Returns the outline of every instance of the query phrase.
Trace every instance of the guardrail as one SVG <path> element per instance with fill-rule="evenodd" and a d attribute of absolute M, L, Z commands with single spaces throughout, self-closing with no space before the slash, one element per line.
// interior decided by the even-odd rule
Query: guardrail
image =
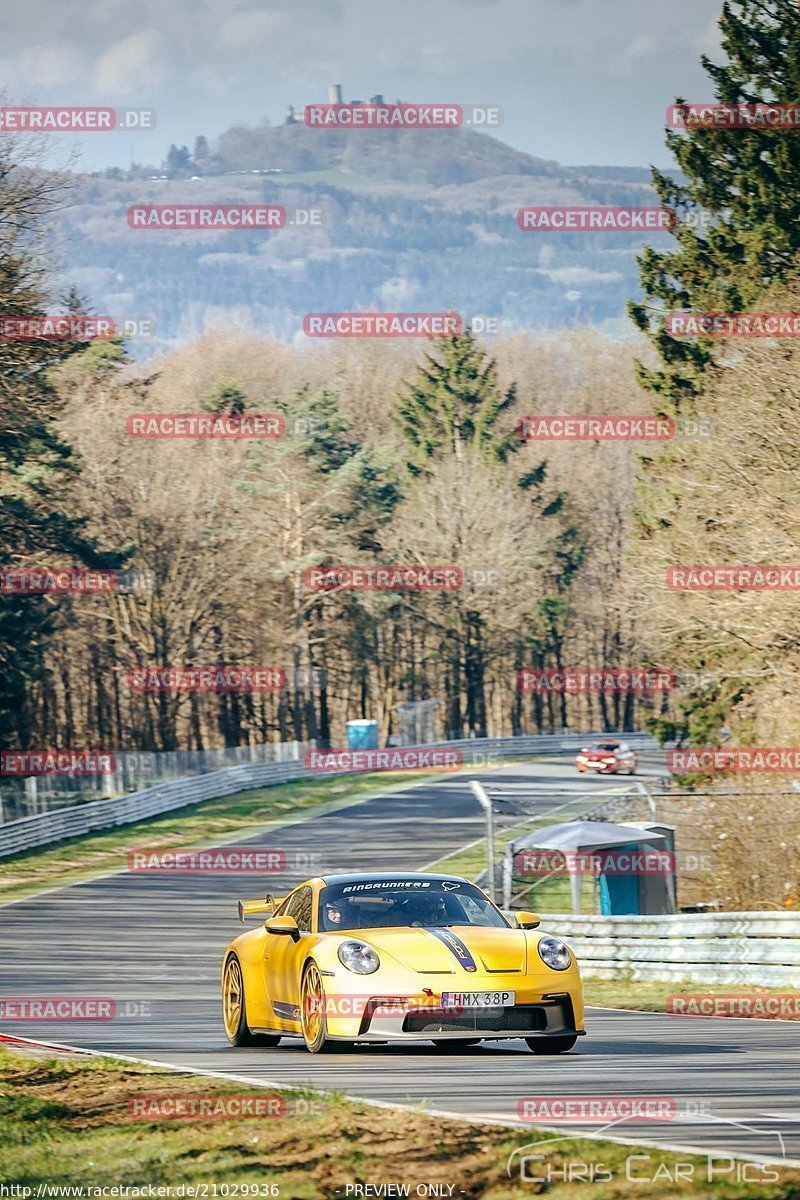
<path fill-rule="evenodd" d="M 94 801 L 38 814 L 0 825 L 0 858 L 45 845 L 84 835 L 94 831 L 131 823 L 209 799 L 307 778 L 322 777 L 320 772 L 305 767 L 303 760 L 240 765 L 146 788 L 118 797 Z M 433 744 L 438 748 L 461 750 L 465 765 L 488 765 L 501 759 L 573 752 L 597 734 L 576 735 L 549 735 L 499 739 L 470 739 Z M 656 749 L 656 743 L 646 734 L 624 734 L 626 741 L 638 747 Z"/>
<path fill-rule="evenodd" d="M 629 977 L 635 980 L 653 979 L 721 985 L 747 984 L 774 987 L 787 986 L 800 987 L 800 913 L 766 912 L 683 914 L 656 916 L 598 916 L 541 914 L 542 928 L 564 939 L 575 952 L 584 975 L 610 979 Z"/>
<path fill-rule="evenodd" d="M 96 800 L 106 799 L 230 767 L 297 760 L 311 743 L 292 741 L 196 750 L 162 751 L 126 751 L 112 753 L 114 769 L 101 774 L 3 775 L 0 779 L 0 824 Z"/>

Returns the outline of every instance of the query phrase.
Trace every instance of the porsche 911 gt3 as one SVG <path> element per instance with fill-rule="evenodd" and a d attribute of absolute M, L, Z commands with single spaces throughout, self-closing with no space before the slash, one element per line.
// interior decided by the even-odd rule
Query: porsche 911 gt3
<path fill-rule="evenodd" d="M 512 923 L 478 886 L 455 876 L 417 873 L 331 874 L 305 881 L 286 896 L 239 902 L 240 919 L 259 916 L 259 925 L 236 937 L 225 951 L 222 973 L 223 1021 L 227 1038 L 234 1047 L 249 1044 L 276 1045 L 284 1038 L 302 1039 L 312 1054 L 334 1048 L 336 1043 L 432 1041 L 443 1047 L 512 1038 L 522 1038 L 535 1054 L 557 1054 L 570 1050 L 584 1030 L 582 989 L 578 965 L 568 945 L 540 930 L 536 914 L 517 912 Z"/>

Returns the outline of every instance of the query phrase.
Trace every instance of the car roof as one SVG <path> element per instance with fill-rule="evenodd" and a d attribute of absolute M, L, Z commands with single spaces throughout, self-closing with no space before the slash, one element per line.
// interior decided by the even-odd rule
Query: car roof
<path fill-rule="evenodd" d="M 326 885 L 352 884 L 358 882 L 366 882 L 381 881 L 392 882 L 406 880 L 453 881 L 466 882 L 462 877 L 448 874 L 416 872 L 412 871 L 404 872 L 395 872 L 347 873 L 327 874 L 321 878 L 321 882 Z"/>

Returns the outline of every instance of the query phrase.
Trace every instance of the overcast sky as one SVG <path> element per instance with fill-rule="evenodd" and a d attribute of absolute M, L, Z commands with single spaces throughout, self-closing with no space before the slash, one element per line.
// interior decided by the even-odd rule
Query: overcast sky
<path fill-rule="evenodd" d="M 500 105 L 505 112 L 500 138 L 533 154 L 567 163 L 642 165 L 669 162 L 663 146 L 664 109 L 678 94 L 693 101 L 712 99 L 712 90 L 698 59 L 703 51 L 719 58 L 717 21 L 720 0 L 481 0 L 273 0 L 30 0 L 6 7 L 0 18 L 0 86 L 17 103 L 148 106 L 158 110 L 158 128 L 148 135 L 97 134 L 82 143 L 85 168 L 128 164 L 132 146 L 138 161 L 159 162 L 170 142 L 190 144 L 199 132 L 211 139 L 235 122 L 281 121 L 287 107 L 327 99 L 328 83 L 342 82 L 345 98 L 365 98 L 381 92 L 386 98 Z"/>

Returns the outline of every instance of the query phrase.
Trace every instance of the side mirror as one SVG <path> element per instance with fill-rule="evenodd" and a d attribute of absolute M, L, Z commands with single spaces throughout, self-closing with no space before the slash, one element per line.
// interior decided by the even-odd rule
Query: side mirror
<path fill-rule="evenodd" d="M 299 940 L 300 934 L 296 919 L 290 916 L 270 917 L 264 922 L 264 927 L 267 933 L 278 935 L 290 936 L 294 942 Z"/>
<path fill-rule="evenodd" d="M 524 929 L 534 929 L 540 925 L 540 916 L 534 913 L 526 911 L 519 911 L 514 914 L 517 927 Z"/>

